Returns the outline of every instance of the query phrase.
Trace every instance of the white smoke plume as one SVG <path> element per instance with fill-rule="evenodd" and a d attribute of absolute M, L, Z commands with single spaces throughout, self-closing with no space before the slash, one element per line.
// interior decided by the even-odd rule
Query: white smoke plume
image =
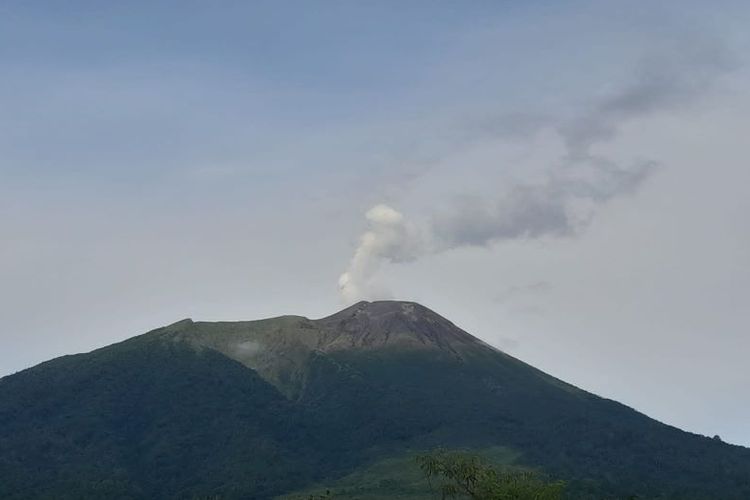
<path fill-rule="evenodd" d="M 369 227 L 368 231 L 363 234 L 347 271 L 339 277 L 339 288 L 343 301 L 352 302 L 363 297 L 372 298 L 384 298 L 385 292 L 376 290 L 376 286 L 371 280 L 383 262 L 405 262 L 416 258 L 425 252 L 420 239 L 416 230 L 407 225 L 401 213 L 386 205 L 381 204 L 373 207 L 365 214 Z"/>
<path fill-rule="evenodd" d="M 586 227 L 598 208 L 613 198 L 634 192 L 658 165 L 653 159 L 625 165 L 591 151 L 597 146 L 614 140 L 624 124 L 631 120 L 661 112 L 670 111 L 689 104 L 709 89 L 717 78 L 729 69 L 726 55 L 713 46 L 683 47 L 669 58 L 652 58 L 642 62 L 630 83 L 593 104 L 572 119 L 551 121 L 539 127 L 555 131 L 563 145 L 563 153 L 557 162 L 546 169 L 546 175 L 533 183 L 516 183 L 499 186 L 497 195 L 490 199 L 465 194 L 448 209 L 433 214 L 428 224 L 418 230 L 408 224 L 401 213 L 385 205 L 377 205 L 366 213 L 369 229 L 363 236 L 348 269 L 340 278 L 339 285 L 343 301 L 350 302 L 363 298 L 374 298 L 373 278 L 381 264 L 405 262 L 428 254 L 466 246 L 484 246 L 508 239 L 574 236 Z"/>

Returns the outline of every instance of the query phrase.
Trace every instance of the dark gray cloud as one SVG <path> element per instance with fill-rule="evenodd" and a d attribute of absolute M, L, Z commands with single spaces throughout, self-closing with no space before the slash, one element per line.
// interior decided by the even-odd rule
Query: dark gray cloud
<path fill-rule="evenodd" d="M 654 159 L 623 162 L 593 149 L 615 140 L 624 125 L 633 120 L 691 105 L 712 88 L 716 81 L 732 67 L 731 60 L 723 46 L 709 42 L 689 40 L 684 43 L 659 50 L 642 59 L 633 72 L 633 78 L 585 106 L 573 117 L 561 120 L 525 115 L 499 117 L 495 120 L 482 120 L 473 130 L 482 137 L 494 133 L 508 141 L 521 134 L 532 135 L 543 129 L 552 129 L 561 141 L 563 150 L 560 157 L 544 168 L 542 178 L 535 182 L 509 181 L 498 187 L 496 196 L 463 194 L 433 213 L 426 227 L 416 230 L 406 223 L 402 214 L 385 205 L 378 207 L 398 215 L 399 231 L 368 231 L 363 237 L 349 267 L 340 280 L 341 295 L 347 303 L 362 298 L 372 298 L 372 279 L 381 262 L 404 262 L 396 250 L 410 247 L 409 261 L 423 256 L 465 246 L 485 246 L 504 240 L 575 236 L 585 229 L 600 207 L 614 198 L 634 193 L 659 165 Z"/>
<path fill-rule="evenodd" d="M 435 234 L 443 247 L 454 247 L 468 245 L 482 246 L 499 239 L 533 238 L 545 235 L 563 236 L 571 231 L 571 224 L 565 211 L 565 197 L 558 187 L 552 184 L 518 186 L 500 200 L 486 200 L 478 196 L 466 196 L 457 201 L 450 209 L 433 216 L 432 223 Z"/>
<path fill-rule="evenodd" d="M 433 216 L 434 232 L 442 247 L 480 246 L 507 239 L 569 236 L 577 234 L 591 218 L 596 207 L 616 197 L 633 193 L 658 166 L 657 160 L 644 160 L 623 164 L 603 154 L 593 154 L 592 148 L 613 141 L 626 122 L 656 113 L 674 110 L 690 105 L 711 89 L 718 79 L 733 67 L 732 59 L 722 46 L 711 43 L 693 43 L 673 47 L 671 51 L 651 55 L 641 61 L 634 72 L 634 78 L 619 89 L 594 102 L 578 115 L 554 126 L 564 145 L 564 153 L 556 165 L 550 166 L 546 180 L 535 184 L 519 183 L 505 187 L 504 194 L 490 200 L 476 196 L 461 196 L 450 208 Z M 538 121 L 525 121 L 523 129 L 542 127 Z M 575 211 L 572 206 L 588 202 L 588 211 Z"/>
<path fill-rule="evenodd" d="M 482 246 L 501 240 L 546 237 L 560 237 L 573 236 L 585 228 L 593 215 L 596 207 L 615 197 L 634 193 L 657 166 L 656 161 L 640 161 L 623 168 L 605 157 L 591 157 L 586 160 L 586 169 L 576 169 L 571 166 L 564 166 L 562 172 L 541 183 L 511 185 L 506 193 L 494 199 L 488 199 L 478 196 L 464 196 L 459 198 L 447 209 L 432 216 L 433 232 L 441 247 Z M 575 210 L 575 204 L 586 203 L 585 210 Z"/>

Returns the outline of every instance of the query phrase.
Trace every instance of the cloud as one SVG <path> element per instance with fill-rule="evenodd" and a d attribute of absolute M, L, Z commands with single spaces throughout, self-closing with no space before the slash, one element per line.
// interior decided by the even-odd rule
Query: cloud
<path fill-rule="evenodd" d="M 580 109 L 578 113 L 566 119 L 549 120 L 544 126 L 537 119 L 523 122 L 518 130 L 535 131 L 542 128 L 552 131 L 563 145 L 560 156 L 542 169 L 535 181 L 512 181 L 499 184 L 493 197 L 461 192 L 454 200 L 433 213 L 419 230 L 408 224 L 401 213 L 385 205 L 374 206 L 366 215 L 370 229 L 364 234 L 348 269 L 339 280 L 341 295 L 346 302 L 373 297 L 372 279 L 383 262 L 406 262 L 430 254 L 468 246 L 487 246 L 504 240 L 571 237 L 577 235 L 586 228 L 600 207 L 614 198 L 634 193 L 659 165 L 654 159 L 623 162 L 596 151 L 597 147 L 615 140 L 623 126 L 633 120 L 680 109 L 693 103 L 712 88 L 718 78 L 732 68 L 730 59 L 720 46 L 709 44 L 685 44 L 645 58 L 636 68 L 631 80 Z M 501 129 L 504 140 L 509 138 L 506 129 Z M 487 125 L 480 127 L 486 134 Z"/>
<path fill-rule="evenodd" d="M 524 285 L 515 285 L 506 287 L 502 290 L 494 297 L 494 301 L 499 304 L 506 304 L 527 297 L 548 293 L 552 287 L 550 283 L 546 281 L 538 281 Z"/>
<path fill-rule="evenodd" d="M 237 356 L 242 359 L 251 358 L 258 356 L 261 353 L 265 351 L 264 347 L 261 343 L 251 340 L 241 342 L 236 345 L 234 350 Z"/>
<path fill-rule="evenodd" d="M 569 226 L 564 206 L 565 198 L 553 183 L 540 185 L 516 186 L 507 195 L 495 200 L 485 200 L 477 196 L 464 196 L 452 206 L 450 210 L 433 216 L 432 225 L 436 237 L 446 249 L 462 246 L 482 246 L 499 239 L 533 238 L 545 235 L 561 236 L 569 232 Z"/>
<path fill-rule="evenodd" d="M 610 141 L 616 137 L 621 126 L 629 120 L 656 113 L 676 109 L 690 104 L 711 88 L 719 77 L 734 67 L 733 59 L 726 49 L 720 44 L 705 40 L 699 41 L 684 41 L 679 44 L 663 48 L 642 59 L 635 69 L 633 78 L 623 87 L 596 101 L 585 111 L 574 118 L 559 125 L 557 129 L 564 140 L 569 161 L 592 160 L 591 148 L 599 143 Z"/>
<path fill-rule="evenodd" d="M 597 100 L 570 119 L 550 124 L 562 141 L 565 151 L 555 166 L 551 165 L 541 181 L 529 184 L 517 183 L 506 187 L 498 197 L 489 200 L 470 195 L 461 197 L 448 211 L 432 217 L 436 234 L 448 248 L 467 245 L 486 245 L 505 239 L 572 236 L 587 226 L 597 207 L 618 196 L 634 193 L 658 166 L 657 160 L 643 160 L 624 165 L 609 157 L 592 152 L 596 146 L 613 141 L 627 122 L 656 113 L 674 110 L 692 103 L 711 88 L 719 77 L 732 68 L 731 59 L 721 47 L 710 43 L 680 45 L 667 53 L 654 54 L 642 60 L 635 70 L 633 79 L 620 88 Z M 583 205 L 589 208 L 582 212 L 577 209 Z"/>

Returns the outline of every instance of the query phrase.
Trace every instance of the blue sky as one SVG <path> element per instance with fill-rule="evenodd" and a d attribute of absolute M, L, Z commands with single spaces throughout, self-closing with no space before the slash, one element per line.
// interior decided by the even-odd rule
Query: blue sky
<path fill-rule="evenodd" d="M 4 317 L 0 376 L 58 355 L 89 350 L 179 319 L 247 319 L 290 313 L 324 317 L 354 298 L 393 297 L 421 301 L 483 339 L 559 377 L 684 428 L 749 445 L 746 359 L 750 257 L 745 136 L 750 101 L 746 59 L 750 10 L 743 2 L 271 2 L 4 2 L 0 10 L 0 317 Z M 336 280 L 346 271 L 353 280 L 341 296 Z M 361 235 L 371 233 L 374 244 L 362 244 Z"/>

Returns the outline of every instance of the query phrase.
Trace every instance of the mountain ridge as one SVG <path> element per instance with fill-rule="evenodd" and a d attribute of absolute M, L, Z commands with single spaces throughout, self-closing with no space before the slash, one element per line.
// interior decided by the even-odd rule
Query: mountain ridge
<path fill-rule="evenodd" d="M 161 335 L 168 334 L 199 349 L 204 348 L 214 349 L 254 370 L 291 399 L 298 395 L 304 379 L 303 367 L 313 353 L 331 353 L 350 350 L 378 351 L 427 350 L 460 360 L 491 355 L 501 355 L 509 362 L 519 364 L 567 390 L 581 390 L 533 367 L 468 333 L 427 307 L 412 301 L 383 300 L 379 301 L 360 301 L 334 314 L 317 319 L 294 315 L 285 315 L 252 321 L 214 322 L 182 320 L 154 331 Z"/>
<path fill-rule="evenodd" d="M 428 308 L 409 301 L 360 302 L 319 320 L 292 315 L 245 322 L 203 322 L 186 319 L 89 353 L 57 358 L 0 380 L 0 498 L 191 498 L 216 494 L 223 498 L 267 498 L 339 478 L 382 458 L 437 447 L 480 449 L 496 446 L 509 450 L 521 466 L 536 468 L 568 481 L 571 498 L 618 498 L 634 494 L 644 498 L 750 498 L 750 450 L 682 431 L 654 420 L 626 406 L 576 388 L 482 342 Z"/>

